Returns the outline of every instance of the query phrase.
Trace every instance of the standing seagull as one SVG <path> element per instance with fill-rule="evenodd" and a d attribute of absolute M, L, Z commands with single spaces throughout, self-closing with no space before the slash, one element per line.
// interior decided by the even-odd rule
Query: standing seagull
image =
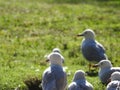
<path fill-rule="evenodd" d="M 120 72 L 119 72 L 115 71 L 117 72 L 112 73 L 110 80 L 111 78 L 111 82 L 107 85 L 106 90 L 120 90 Z"/>
<path fill-rule="evenodd" d="M 94 31 L 90 29 L 86 29 L 82 34 L 78 34 L 77 36 L 84 36 L 84 40 L 83 38 L 81 49 L 82 49 L 82 53 L 86 60 L 88 60 L 90 62 L 89 67 L 89 71 L 91 67 L 91 62 L 98 62 L 104 59 L 107 59 L 107 56 L 106 56 L 104 47 L 98 42 L 95 40 L 95 35 Z"/>
<path fill-rule="evenodd" d="M 62 63 L 62 58 L 60 54 L 55 52 L 54 52 L 50 54 L 49 57 L 50 63 L 50 67 L 49 67 L 44 71 L 42 81 L 42 86 L 43 90 L 65 90 L 66 89 L 67 81 L 67 77 L 65 71 L 63 70 Z"/>
<path fill-rule="evenodd" d="M 110 61 L 111 60 L 103 60 L 101 61 L 97 64 L 93 65 L 96 67 L 97 67 L 101 68 L 99 69 L 99 73 L 98 74 L 100 79 L 103 84 L 108 84 L 109 83 L 109 79 L 110 79 L 112 73 L 116 71 L 120 72 L 120 67 L 112 67 L 112 65 Z"/>
<path fill-rule="evenodd" d="M 73 82 L 69 84 L 71 85 L 68 86 L 68 90 L 93 90 L 93 88 L 92 84 L 89 83 L 85 78 L 85 72 L 82 70 L 77 70 L 74 75 Z"/>

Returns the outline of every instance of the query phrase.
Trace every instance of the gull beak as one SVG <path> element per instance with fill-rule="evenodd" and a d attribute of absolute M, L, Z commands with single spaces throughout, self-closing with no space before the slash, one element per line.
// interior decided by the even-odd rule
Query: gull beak
<path fill-rule="evenodd" d="M 95 67 L 95 68 L 100 66 L 98 65 L 100 64 L 95 64 L 91 66 L 94 67 Z"/>
<path fill-rule="evenodd" d="M 47 59 L 46 58 L 46 62 L 49 62 L 51 60 Z"/>
<path fill-rule="evenodd" d="M 79 34 L 76 36 L 84 36 L 84 34 Z"/>
<path fill-rule="evenodd" d="M 107 81 L 107 83 L 111 82 L 111 78 L 110 77 Z"/>

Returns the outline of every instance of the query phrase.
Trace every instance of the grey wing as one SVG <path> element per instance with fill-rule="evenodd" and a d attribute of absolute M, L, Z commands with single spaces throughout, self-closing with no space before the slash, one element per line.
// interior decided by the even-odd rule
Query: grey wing
<path fill-rule="evenodd" d="M 65 90 L 66 89 L 67 81 L 67 77 L 65 72 L 57 73 L 60 75 L 57 75 L 61 77 L 57 78 L 56 79 L 56 84 L 57 90 Z"/>
<path fill-rule="evenodd" d="M 77 84 L 73 82 L 68 86 L 68 90 L 76 90 L 77 85 L 75 85 Z"/>
<path fill-rule="evenodd" d="M 99 45 L 94 43 L 95 44 L 90 44 L 85 46 L 82 50 L 84 56 L 87 60 L 94 61 L 98 62 L 103 59 L 106 59 L 106 56 L 104 54 L 104 49 L 101 49 L 103 48 Z"/>
<path fill-rule="evenodd" d="M 107 85 L 106 89 L 109 90 L 118 90 L 120 89 L 116 89 L 120 87 L 117 87 L 119 83 L 119 81 L 112 81 Z"/>
<path fill-rule="evenodd" d="M 112 73 L 116 71 L 120 72 L 120 69 L 118 68 L 111 68 L 112 69 L 102 75 L 101 77 L 100 75 L 100 78 L 102 82 L 102 83 L 107 84 L 108 83 Z"/>
<path fill-rule="evenodd" d="M 100 51 L 101 52 L 105 53 L 105 47 L 104 49 L 103 45 L 96 41 L 98 47 Z"/>
<path fill-rule="evenodd" d="M 101 81 L 103 84 L 107 84 L 109 79 L 111 75 L 114 71 L 110 71 L 112 70 L 109 71 L 105 73 L 101 76 L 100 77 Z"/>
<path fill-rule="evenodd" d="M 88 82 L 87 81 L 80 84 L 79 85 L 80 90 L 93 90 L 93 86 Z"/>
<path fill-rule="evenodd" d="M 53 74 L 54 73 L 49 72 L 51 71 L 47 71 L 43 74 L 42 85 L 43 90 L 57 90 L 56 87 L 55 78 Z"/>
<path fill-rule="evenodd" d="M 101 54 L 103 57 L 103 59 L 108 59 L 107 55 L 105 53 L 105 49 L 102 44 L 101 44 L 97 42 L 97 44 L 99 48 L 99 52 L 101 52 Z"/>
<path fill-rule="evenodd" d="M 93 85 L 91 83 L 87 82 L 88 89 L 85 90 L 93 90 Z"/>

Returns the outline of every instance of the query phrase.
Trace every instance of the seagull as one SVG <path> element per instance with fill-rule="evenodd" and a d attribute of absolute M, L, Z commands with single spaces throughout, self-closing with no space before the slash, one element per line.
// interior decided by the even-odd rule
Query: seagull
<path fill-rule="evenodd" d="M 50 65 L 43 73 L 42 78 L 42 86 L 43 90 L 65 90 L 66 89 L 67 81 L 67 76 L 64 70 L 63 71 L 62 62 L 62 58 L 60 54 L 55 52 L 53 52 L 49 55 Z"/>
<path fill-rule="evenodd" d="M 120 90 L 120 72 L 115 71 L 117 72 L 112 73 L 111 78 L 111 82 L 109 83 L 108 84 L 106 88 L 106 90 Z"/>
<path fill-rule="evenodd" d="M 109 83 L 109 79 L 110 79 L 112 73 L 116 71 L 120 72 L 120 67 L 113 67 L 110 60 L 101 60 L 99 63 L 94 65 L 94 67 L 99 67 L 100 68 L 98 74 L 100 79 L 103 84 L 108 84 Z"/>
<path fill-rule="evenodd" d="M 81 47 L 82 53 L 85 59 L 89 61 L 89 72 L 91 67 L 91 61 L 93 63 L 98 62 L 104 59 L 108 59 L 106 54 L 105 53 L 105 49 L 102 44 L 101 44 L 97 41 L 95 39 L 95 35 L 94 31 L 90 29 L 86 29 L 86 30 L 82 32 L 83 33 L 76 35 L 79 36 L 83 36 L 84 38 L 82 41 L 82 43 Z"/>
<path fill-rule="evenodd" d="M 63 64 L 64 62 L 64 58 L 61 54 L 61 52 L 59 48 L 55 48 L 51 51 L 54 52 L 59 53 L 61 56 Z M 49 62 L 49 55 L 48 56 L 47 54 L 46 59 L 47 57 L 46 62 Z"/>
<path fill-rule="evenodd" d="M 69 84 L 68 89 L 69 90 L 93 90 L 93 88 L 92 84 L 87 81 L 85 77 L 85 72 L 82 70 L 77 70 L 74 75 L 72 83 Z"/>

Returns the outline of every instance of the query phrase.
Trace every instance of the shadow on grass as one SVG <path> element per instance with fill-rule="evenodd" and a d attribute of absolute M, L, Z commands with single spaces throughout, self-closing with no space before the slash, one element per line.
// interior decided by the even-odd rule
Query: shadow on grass
<path fill-rule="evenodd" d="M 95 77 L 98 76 L 98 72 L 97 71 L 93 71 L 89 72 L 91 71 L 86 71 L 86 74 L 91 77 Z"/>
<path fill-rule="evenodd" d="M 100 6 L 114 7 L 119 7 L 120 5 L 120 1 L 118 0 L 47 0 L 45 1 L 49 3 L 62 4 L 88 4 Z"/>
<path fill-rule="evenodd" d="M 100 2 L 107 2 L 112 0 L 49 0 L 51 1 L 47 0 L 48 1 L 53 3 L 64 4 L 68 4 L 66 3 L 71 4 L 76 4 L 83 3 L 87 3 Z"/>
<path fill-rule="evenodd" d="M 25 84 L 28 88 L 28 90 L 42 90 L 41 83 L 42 82 L 41 79 L 40 79 L 36 77 L 31 77 L 33 78 L 29 78 L 25 80 L 24 81 Z"/>

